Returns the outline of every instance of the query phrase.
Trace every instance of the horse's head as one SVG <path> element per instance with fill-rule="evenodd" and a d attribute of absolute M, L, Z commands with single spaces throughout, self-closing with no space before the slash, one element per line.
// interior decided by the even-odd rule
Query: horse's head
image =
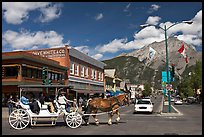
<path fill-rule="evenodd" d="M 125 94 L 120 94 L 118 97 L 119 102 L 122 103 L 123 101 L 123 104 L 128 104 L 129 106 L 129 99 L 128 95 L 124 93 Z"/>

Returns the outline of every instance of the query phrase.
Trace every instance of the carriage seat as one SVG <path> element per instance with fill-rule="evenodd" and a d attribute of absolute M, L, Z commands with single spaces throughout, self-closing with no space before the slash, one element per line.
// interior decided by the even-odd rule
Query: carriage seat
<path fill-rule="evenodd" d="M 40 110 L 44 110 L 48 109 L 48 105 L 46 104 L 41 104 L 40 101 L 37 100 L 38 104 L 38 105 L 40 108 Z"/>
<path fill-rule="evenodd" d="M 20 100 L 19 102 L 20 106 L 24 109 L 30 109 L 30 106 L 27 104 L 23 104 Z"/>

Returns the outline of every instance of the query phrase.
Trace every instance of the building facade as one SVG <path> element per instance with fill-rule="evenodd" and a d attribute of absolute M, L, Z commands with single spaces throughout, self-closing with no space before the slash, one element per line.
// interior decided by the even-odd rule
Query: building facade
<path fill-rule="evenodd" d="M 68 68 L 60 65 L 59 62 L 42 57 L 35 56 L 31 54 L 27 53 L 23 51 L 18 51 L 16 52 L 8 52 L 2 53 L 2 101 L 4 104 L 6 100 L 10 94 L 14 95 L 14 96 L 19 94 L 18 84 L 19 85 L 42 85 L 43 83 L 42 84 L 43 79 L 42 74 L 43 67 L 47 67 L 48 75 L 48 79 L 52 81 L 52 84 L 59 84 L 59 83 L 63 84 L 68 83 L 68 77 L 66 77 Z M 50 92 L 50 94 L 54 94 L 51 91 Z"/>
<path fill-rule="evenodd" d="M 73 91 L 69 91 L 73 94 L 70 94 L 72 97 L 75 91 L 77 94 L 77 99 L 79 95 L 80 96 L 86 96 L 92 94 L 99 94 L 104 93 L 105 88 L 104 87 L 104 68 L 105 64 L 99 61 L 94 59 L 87 55 L 73 48 L 68 46 L 64 46 L 64 47 L 48 49 L 36 50 L 30 50 L 26 52 L 30 53 L 34 55 L 45 57 L 59 62 L 62 66 L 69 68 L 67 71 L 68 83 L 66 83 L 66 84 L 74 87 Z"/>
<path fill-rule="evenodd" d="M 116 69 L 106 69 L 104 70 L 105 74 L 105 86 L 107 94 L 108 95 L 110 94 L 112 97 L 112 94 L 117 93 L 115 92 L 119 93 L 121 89 L 120 82 L 121 84 L 122 80 L 116 76 Z"/>

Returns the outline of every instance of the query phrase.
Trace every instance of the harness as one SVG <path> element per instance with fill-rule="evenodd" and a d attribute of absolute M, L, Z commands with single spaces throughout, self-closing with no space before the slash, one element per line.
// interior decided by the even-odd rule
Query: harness
<path fill-rule="evenodd" d="M 110 105 L 110 109 L 108 110 L 112 111 L 113 107 L 116 105 L 121 106 L 121 104 L 117 98 L 115 97 L 112 98 L 116 101 L 116 103 L 112 105 L 111 102 L 113 101 L 109 100 Z"/>

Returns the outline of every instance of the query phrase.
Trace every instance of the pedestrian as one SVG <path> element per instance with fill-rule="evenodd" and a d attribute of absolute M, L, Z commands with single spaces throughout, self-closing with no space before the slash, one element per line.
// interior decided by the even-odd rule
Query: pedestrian
<path fill-rule="evenodd" d="M 19 109 L 20 107 L 20 101 L 19 103 L 20 99 L 19 101 L 19 97 L 20 96 L 16 95 L 15 100 L 16 104 L 16 108 Z"/>
<path fill-rule="evenodd" d="M 11 114 L 13 110 L 13 106 L 15 103 L 15 102 L 12 95 L 11 94 L 7 102 L 8 104 L 8 108 L 9 116 Z"/>
<path fill-rule="evenodd" d="M 83 100 L 81 96 L 79 99 L 79 107 L 82 108 Z"/>

